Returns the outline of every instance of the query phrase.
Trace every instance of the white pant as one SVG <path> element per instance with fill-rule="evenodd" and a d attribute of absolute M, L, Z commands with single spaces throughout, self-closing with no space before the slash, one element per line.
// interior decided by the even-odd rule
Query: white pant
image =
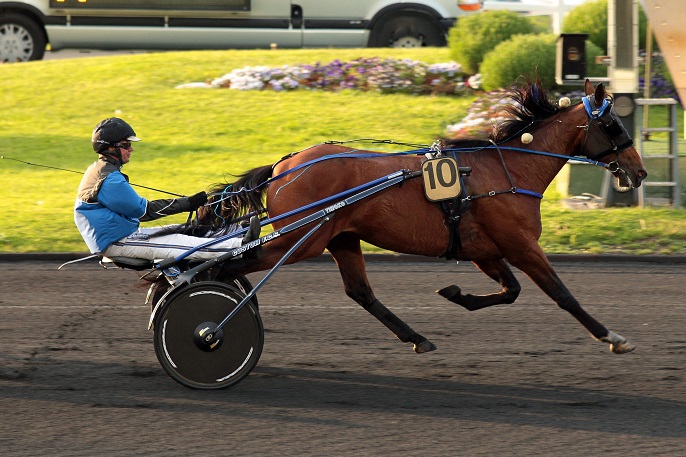
<path fill-rule="evenodd" d="M 157 227 L 155 228 L 140 228 L 133 234 L 110 245 L 102 254 L 108 257 L 126 257 L 156 260 L 176 257 L 193 248 L 211 241 L 211 238 L 198 237 L 180 234 L 170 234 L 159 236 L 152 236 L 165 227 Z M 187 260 L 209 260 L 242 245 L 242 237 L 234 237 L 201 249 L 186 257 Z"/>

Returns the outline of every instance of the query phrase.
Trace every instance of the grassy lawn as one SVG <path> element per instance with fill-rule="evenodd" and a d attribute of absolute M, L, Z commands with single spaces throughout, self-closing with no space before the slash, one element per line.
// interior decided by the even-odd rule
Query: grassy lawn
<path fill-rule="evenodd" d="M 450 61 L 447 49 L 367 49 L 333 50 L 223 51 L 158 53 L 34 62 L 0 66 L 0 155 L 40 164 L 82 171 L 97 158 L 89 146 L 92 127 L 101 119 L 116 115 L 130 122 L 143 142 L 136 146 L 131 163 L 125 169 L 132 182 L 187 195 L 256 166 L 271 163 L 286 154 L 326 140 L 368 137 L 427 144 L 445 133 L 445 126 L 463 119 L 474 98 L 468 97 L 427 97 L 351 92 L 332 93 L 299 91 L 290 93 L 174 88 L 181 83 L 214 79 L 236 68 L 248 66 L 294 64 L 350 60 L 360 57 L 407 57 L 430 63 Z M 8 160 L 0 160 L 1 185 L 0 190 L 0 252 L 43 252 L 86 251 L 72 220 L 73 201 L 80 178 L 79 174 L 28 166 Z M 544 247 L 550 252 L 577 252 L 686 253 L 686 213 L 664 209 L 611 209 L 582 213 L 563 209 L 552 189 L 544 206 Z M 140 189 L 141 196 L 163 199 L 162 194 Z"/>

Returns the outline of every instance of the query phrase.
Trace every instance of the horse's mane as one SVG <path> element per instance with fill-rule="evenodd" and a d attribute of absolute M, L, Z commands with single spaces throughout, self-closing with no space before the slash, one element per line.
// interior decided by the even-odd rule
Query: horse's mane
<path fill-rule="evenodd" d="M 506 96 L 511 102 L 503 108 L 509 118 L 496 125 L 486 139 L 470 138 L 457 138 L 445 140 L 445 144 L 449 147 L 471 147 L 487 145 L 490 140 L 499 143 L 521 133 L 535 121 L 545 119 L 559 112 L 560 108 L 548 100 L 546 92 L 537 76 L 534 80 L 524 76 L 510 86 Z"/>

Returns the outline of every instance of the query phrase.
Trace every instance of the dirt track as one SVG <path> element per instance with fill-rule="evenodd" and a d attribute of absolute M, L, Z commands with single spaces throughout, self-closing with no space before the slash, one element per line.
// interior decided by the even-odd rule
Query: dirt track
<path fill-rule="evenodd" d="M 556 263 L 561 278 L 592 315 L 639 346 L 635 353 L 619 356 L 610 353 L 606 344 L 594 342 L 571 316 L 559 309 L 518 271 L 524 290 L 516 304 L 470 313 L 432 293 L 447 284 L 459 284 L 465 292 L 492 293 L 499 287 L 466 262 L 373 262 L 369 264 L 371 282 L 380 300 L 439 347 L 439 351 L 419 356 L 342 293 L 341 282 L 333 262 L 307 262 L 282 268 L 258 295 L 266 333 L 265 347 L 258 366 L 246 380 L 228 390 L 207 392 L 189 390 L 173 382 L 158 364 L 146 326 L 145 289 L 135 286 L 136 272 L 116 270 L 104 271 L 91 262 L 56 272 L 57 262 L 0 262 L 0 335 L 0 455 L 109 455 L 270 455 L 437 455 L 560 455 L 685 456 L 686 450 L 686 307 L 683 290 L 686 264 L 616 263 Z M 250 275 L 254 284 L 262 276 Z"/>

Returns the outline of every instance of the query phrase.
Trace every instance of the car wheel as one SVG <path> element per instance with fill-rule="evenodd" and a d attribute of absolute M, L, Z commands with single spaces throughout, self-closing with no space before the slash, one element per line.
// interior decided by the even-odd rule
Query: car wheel
<path fill-rule="evenodd" d="M 447 42 L 439 24 L 426 18 L 414 16 L 397 16 L 386 20 L 381 21 L 372 31 L 369 43 L 369 47 L 412 47 L 445 46 Z"/>
<path fill-rule="evenodd" d="M 0 63 L 19 62 L 42 59 L 45 51 L 46 41 L 44 33 L 38 25 L 33 21 L 25 16 L 14 14 L 0 16 Z"/>

